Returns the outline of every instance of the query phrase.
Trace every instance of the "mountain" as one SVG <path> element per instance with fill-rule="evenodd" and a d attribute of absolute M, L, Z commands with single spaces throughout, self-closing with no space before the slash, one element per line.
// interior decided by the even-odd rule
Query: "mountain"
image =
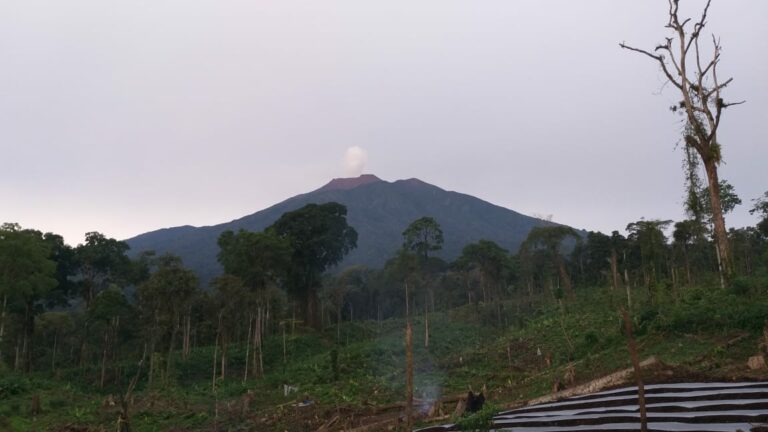
<path fill-rule="evenodd" d="M 469 195 L 445 190 L 417 179 L 400 180 L 392 182 L 384 181 L 369 173 L 360 177 L 335 179 L 317 190 L 296 196 L 258 212 L 223 224 L 201 227 L 183 226 L 148 232 L 127 240 L 133 255 L 149 249 L 160 253 L 169 252 L 180 256 L 186 264 L 196 272 L 204 283 L 222 272 L 216 258 L 218 251 L 217 240 L 221 232 L 228 230 L 240 230 L 261 231 L 278 219 L 283 213 L 297 209 L 309 203 L 339 202 L 348 208 L 347 221 L 358 233 L 358 247 L 349 254 L 340 267 L 361 264 L 371 267 L 381 267 L 402 244 L 402 233 L 411 222 L 423 216 L 433 216 L 442 227 L 444 234 L 444 249 L 435 255 L 447 260 L 456 259 L 466 244 L 483 239 L 492 240 L 514 253 L 533 227 L 553 224 L 490 203 Z"/>

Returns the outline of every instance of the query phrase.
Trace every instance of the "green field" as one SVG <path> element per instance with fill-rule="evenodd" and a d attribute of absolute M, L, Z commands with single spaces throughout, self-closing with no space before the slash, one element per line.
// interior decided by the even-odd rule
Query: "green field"
<path fill-rule="evenodd" d="M 286 333 L 284 354 L 281 334 L 267 338 L 264 348 L 265 376 L 242 381 L 245 346 L 230 347 L 228 375 L 212 390 L 211 367 L 213 346 L 194 349 L 188 359 L 177 361 L 170 376 L 157 375 L 151 388 L 141 379 L 133 398 L 132 426 L 135 431 L 180 431 L 315 430 L 336 414 L 342 419 L 334 425 L 339 428 L 344 421 L 367 416 L 375 407 L 404 400 L 404 320 L 345 322 L 338 334 L 335 326 L 321 333 L 301 328 Z M 536 299 L 504 304 L 499 327 L 499 309 L 477 304 L 431 314 L 429 348 L 424 348 L 424 316 L 414 318 L 415 394 L 416 400 L 456 394 L 487 386 L 490 402 L 497 407 L 551 392 L 555 380 L 566 386 L 584 382 L 630 365 L 618 310 L 625 300 L 624 293 L 595 288 L 579 291 L 575 299 L 561 303 Z M 765 371 L 749 372 L 745 360 L 759 351 L 768 314 L 768 289 L 762 280 L 752 279 L 747 292 L 724 291 L 715 287 L 689 288 L 680 293 L 656 292 L 652 304 L 642 290 L 635 291 L 633 315 L 641 357 L 656 355 L 677 374 L 666 379 L 766 378 Z M 116 398 L 137 370 L 134 361 L 120 365 L 120 384 L 98 389 L 99 368 L 74 368 L 21 375 L 4 369 L 0 381 L 0 429 L 12 431 L 84 431 L 115 430 L 118 413 Z M 283 384 L 298 387 L 298 391 L 284 397 Z M 34 416 L 32 399 L 39 396 L 41 411 Z M 307 398 L 314 403 L 301 409 L 292 404 Z M 575 379 L 572 384 L 565 378 L 570 365 Z M 332 351 L 337 353 L 335 366 Z"/>

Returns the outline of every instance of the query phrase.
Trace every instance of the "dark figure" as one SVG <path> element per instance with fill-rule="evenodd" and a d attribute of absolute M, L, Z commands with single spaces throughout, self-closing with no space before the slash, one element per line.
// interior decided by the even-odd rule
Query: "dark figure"
<path fill-rule="evenodd" d="M 480 392 L 477 396 L 470 390 L 467 397 L 467 405 L 466 412 L 472 413 L 482 410 L 485 400 L 483 392 Z"/>

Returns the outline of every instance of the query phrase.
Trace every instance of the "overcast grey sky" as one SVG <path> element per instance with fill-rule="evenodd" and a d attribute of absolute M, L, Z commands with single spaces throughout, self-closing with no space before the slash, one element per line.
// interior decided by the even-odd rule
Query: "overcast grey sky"
<path fill-rule="evenodd" d="M 467 193 L 526 214 L 554 215 L 554 220 L 580 228 L 610 232 L 642 217 L 681 219 L 682 185 L 679 118 L 667 110 L 678 98 L 649 59 L 619 49 L 619 41 L 650 49 L 665 36 L 666 0 L 380 1 L 4 0 L 0 11 L 0 220 L 59 233 L 72 245 L 83 241 L 84 232 L 96 230 L 121 239 L 166 226 L 215 224 L 246 215 L 345 175 L 344 151 L 356 145 L 368 155 L 364 170 L 387 180 L 416 177 L 446 189 Z M 726 111 L 720 133 L 725 161 L 721 171 L 746 203 L 725 219 L 730 227 L 755 223 L 747 213 L 750 200 L 768 189 L 768 146 L 763 128 L 768 124 L 768 2 L 763 0 L 714 0 L 707 29 L 721 37 L 724 50 L 719 74 L 735 76 L 725 96 L 748 103 Z M 697 13 L 702 1 L 683 0 L 683 12 Z"/>

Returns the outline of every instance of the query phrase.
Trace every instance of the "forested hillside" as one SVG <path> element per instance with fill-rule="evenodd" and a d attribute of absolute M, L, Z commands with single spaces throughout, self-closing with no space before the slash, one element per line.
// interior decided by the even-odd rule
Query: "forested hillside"
<path fill-rule="evenodd" d="M 396 251 L 402 243 L 400 235 L 410 222 L 423 215 L 430 215 L 439 220 L 446 232 L 444 248 L 437 255 L 444 259 L 452 260 L 459 256 L 464 245 L 483 239 L 493 240 L 510 251 L 516 251 L 532 227 L 552 224 L 484 201 L 468 195 L 444 190 L 416 179 L 388 182 L 370 175 L 349 179 L 336 179 L 317 190 L 291 198 L 269 208 L 224 224 L 199 228 L 187 226 L 154 231 L 126 240 L 134 256 L 142 251 L 149 250 L 178 255 L 205 282 L 222 273 L 216 258 L 218 251 L 216 240 L 223 231 L 244 229 L 251 231 L 261 231 L 276 220 L 282 214 L 310 203 L 338 202 L 348 207 L 348 223 L 358 231 L 358 247 L 349 253 L 340 264 L 340 268 L 358 265 L 381 267 Z"/>
<path fill-rule="evenodd" d="M 401 247 L 380 269 L 354 265 L 332 275 L 326 272 L 356 247 L 358 233 L 347 223 L 345 206 L 337 203 L 311 204 L 284 214 L 263 231 L 223 231 L 218 240 L 218 258 L 225 271 L 206 291 L 197 277 L 176 255 L 144 253 L 129 259 L 127 244 L 90 232 L 84 243 L 72 248 L 57 236 L 5 223 L 0 236 L 3 312 L 0 324 L 0 368 L 0 423 L 12 430 L 71 430 L 86 430 L 115 422 L 140 431 L 183 424 L 183 429 L 210 430 L 225 424 L 313 431 L 340 410 L 352 414 L 336 427 L 349 427 L 379 418 L 359 405 L 399 402 L 406 392 L 421 399 L 459 393 L 466 386 L 488 386 L 495 405 L 546 392 L 550 385 L 572 385 L 628 364 L 618 310 L 627 308 L 638 331 L 642 355 L 657 354 L 679 373 L 716 377 L 748 377 L 746 358 L 767 349 L 768 240 L 765 196 L 754 202 L 754 211 L 764 217 L 757 227 L 730 230 L 728 239 L 733 251 L 733 275 L 721 277 L 717 257 L 705 225 L 687 221 L 640 220 L 627 224 L 628 235 L 591 232 L 584 237 L 566 226 L 534 227 L 514 255 L 489 239 L 466 244 L 458 258 L 448 262 L 436 256 L 450 233 L 432 216 L 417 217 L 398 237 Z M 284 408 L 305 400 L 312 409 Z M 403 325 L 412 336 L 403 344 Z M 576 242 L 573 248 L 562 247 L 568 238 Z"/>

